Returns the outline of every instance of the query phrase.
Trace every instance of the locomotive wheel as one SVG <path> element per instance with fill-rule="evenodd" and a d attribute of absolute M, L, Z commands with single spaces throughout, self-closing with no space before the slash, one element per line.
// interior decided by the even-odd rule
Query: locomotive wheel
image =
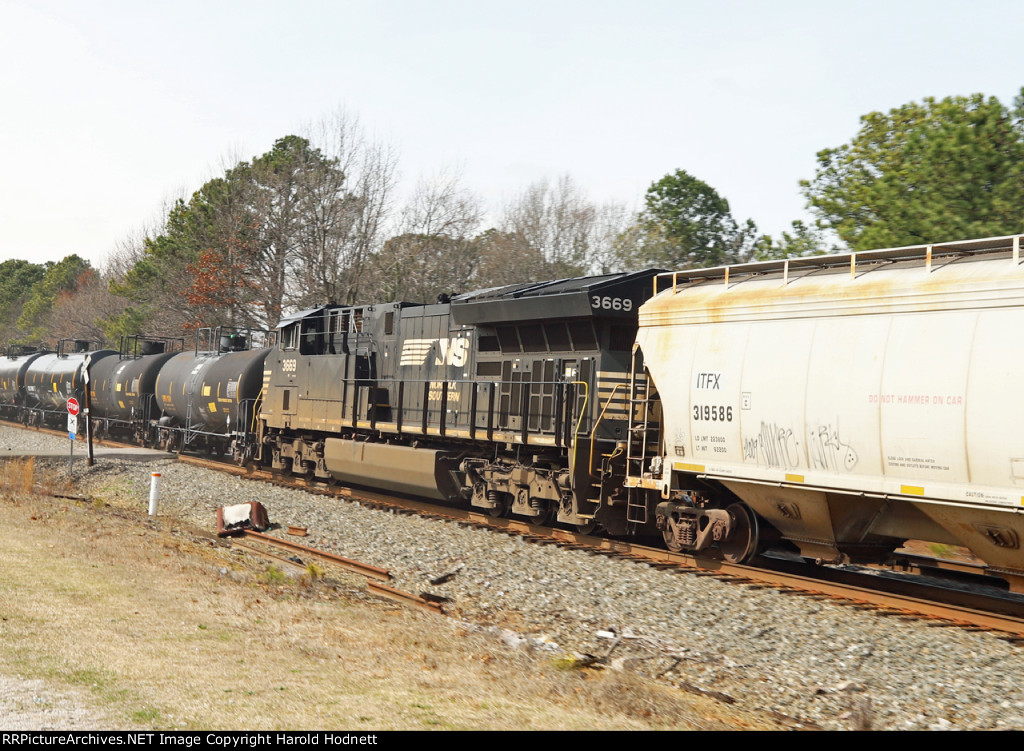
<path fill-rule="evenodd" d="M 541 514 L 535 517 L 526 517 L 531 523 L 543 526 L 550 526 L 554 523 L 557 516 L 557 511 L 552 505 L 547 504 Z"/>
<path fill-rule="evenodd" d="M 745 505 L 741 503 L 734 503 L 726 509 L 733 521 L 732 531 L 728 538 L 720 543 L 720 548 L 726 561 L 733 563 L 743 563 L 750 560 L 759 553 L 759 527 L 756 515 Z"/>
<path fill-rule="evenodd" d="M 500 493 L 500 498 L 495 506 L 487 510 L 488 515 L 494 518 L 503 518 L 509 516 L 512 504 L 512 495 L 505 493 Z"/>

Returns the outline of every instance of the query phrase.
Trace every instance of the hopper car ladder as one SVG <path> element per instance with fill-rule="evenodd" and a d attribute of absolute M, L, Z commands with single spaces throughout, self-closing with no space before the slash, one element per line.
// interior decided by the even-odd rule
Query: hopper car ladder
<path fill-rule="evenodd" d="M 628 408 L 629 412 L 626 470 L 627 477 L 642 477 L 649 460 L 660 456 L 660 422 L 652 418 L 652 405 L 660 401 L 652 393 L 651 381 L 643 371 L 642 354 L 637 346 L 634 353 L 630 376 Z M 645 492 L 640 487 L 628 487 L 627 492 L 627 521 L 645 525 L 648 520 L 648 506 Z"/>

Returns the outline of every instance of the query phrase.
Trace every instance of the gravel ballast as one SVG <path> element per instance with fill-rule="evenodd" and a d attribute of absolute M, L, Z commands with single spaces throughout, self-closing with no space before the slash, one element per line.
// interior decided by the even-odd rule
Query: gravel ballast
<path fill-rule="evenodd" d="M 630 635 L 614 651 L 614 662 L 691 690 L 710 692 L 726 700 L 795 719 L 792 724 L 835 729 L 1024 729 L 1024 698 L 1017 675 L 1024 674 L 1024 651 L 995 635 L 929 625 L 926 621 L 892 618 L 840 604 L 723 582 L 711 577 L 674 573 L 627 561 L 522 540 L 448 522 L 379 511 L 348 502 L 206 470 L 167 459 L 144 463 L 100 458 L 90 470 L 77 458 L 73 469 L 75 492 L 119 505 L 136 500 L 140 511 L 147 508 L 151 472 L 161 472 L 160 513 L 213 532 L 217 507 L 251 501 L 261 501 L 275 525 L 307 527 L 309 535 L 300 542 L 388 569 L 395 578 L 391 585 L 410 592 L 430 592 L 450 599 L 452 616 L 482 627 L 497 627 L 510 645 L 535 645 L 561 656 L 570 653 L 605 655 L 613 643 L 598 631 Z M 0 458 L 28 451 L 66 449 L 68 440 L 5 427 L 0 428 Z M 66 478 L 67 462 L 53 462 L 49 471 Z M 430 585 L 429 579 L 456 571 L 444 584 Z"/>

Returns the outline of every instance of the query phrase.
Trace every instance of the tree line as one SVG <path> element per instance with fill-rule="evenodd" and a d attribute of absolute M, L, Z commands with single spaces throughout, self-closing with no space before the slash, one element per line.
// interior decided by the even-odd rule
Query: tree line
<path fill-rule="evenodd" d="M 1024 205 L 1024 88 L 1010 106 L 980 94 L 923 100 L 862 117 L 859 131 L 849 143 L 818 152 L 815 175 L 799 184 L 815 222 L 796 221 L 778 239 L 760 233 L 752 220 L 735 218 L 724 195 L 681 168 L 651 183 L 638 213 L 620 204 L 595 204 L 570 177 L 534 183 L 506 203 L 487 226 L 482 201 L 450 173 L 422 181 L 398 207 L 397 157 L 390 149 L 366 140 L 355 120 L 343 116 L 321 123 L 304 136 L 283 136 L 264 154 L 236 164 L 169 208 L 159 227 L 123 241 L 100 270 L 76 255 L 41 265 L 18 260 L 0 262 L 0 312 L 7 342 L 51 345 L 62 335 L 115 343 L 122 334 L 177 335 L 203 325 L 273 328 L 283 312 L 326 303 L 353 304 L 399 300 L 431 303 L 437 296 L 508 284 L 653 267 L 672 269 L 1019 233 Z"/>

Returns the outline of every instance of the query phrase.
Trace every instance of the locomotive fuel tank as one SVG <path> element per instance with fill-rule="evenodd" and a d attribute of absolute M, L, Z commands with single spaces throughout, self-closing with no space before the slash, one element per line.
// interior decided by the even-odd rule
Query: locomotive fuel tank
<path fill-rule="evenodd" d="M 661 453 L 626 483 L 658 490 L 663 498 L 678 497 L 702 483 L 730 490 L 808 557 L 828 562 L 881 559 L 907 538 L 963 545 L 1012 578 L 1024 576 L 1024 404 L 1016 395 L 1022 356 L 1012 336 L 1024 326 L 1024 269 L 1020 257 L 1021 236 L 680 272 L 660 278 L 661 291 L 641 308 L 638 344 L 662 404 Z"/>

